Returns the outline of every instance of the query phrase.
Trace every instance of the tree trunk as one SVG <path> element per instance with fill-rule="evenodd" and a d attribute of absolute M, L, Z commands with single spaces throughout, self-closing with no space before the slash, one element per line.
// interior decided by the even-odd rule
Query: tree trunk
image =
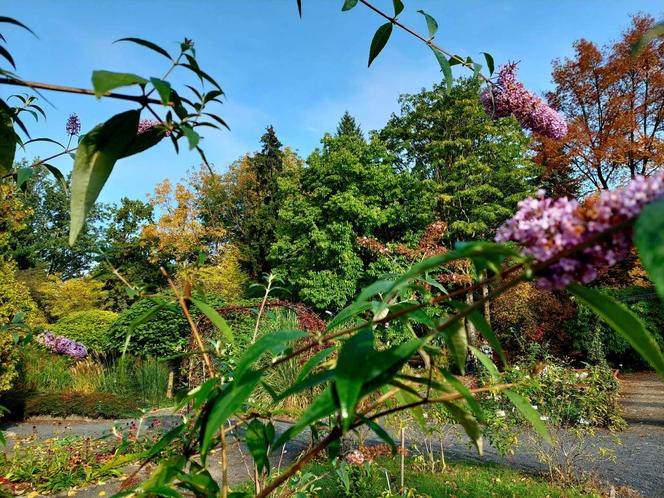
<path fill-rule="evenodd" d="M 467 340 L 469 345 L 476 347 L 478 346 L 478 342 L 477 331 L 474 325 L 471 321 L 466 318 L 465 321 L 467 336 Z M 466 295 L 466 304 L 472 306 L 474 302 L 474 298 L 472 292 L 468 292 Z"/>
<path fill-rule="evenodd" d="M 485 319 L 490 326 L 491 324 L 491 320 L 490 303 L 487 299 L 487 301 L 485 301 L 483 306 L 484 310 L 484 315 Z M 489 293 L 489 288 L 487 284 L 483 284 L 482 287 L 482 294 L 483 298 L 487 297 Z"/>

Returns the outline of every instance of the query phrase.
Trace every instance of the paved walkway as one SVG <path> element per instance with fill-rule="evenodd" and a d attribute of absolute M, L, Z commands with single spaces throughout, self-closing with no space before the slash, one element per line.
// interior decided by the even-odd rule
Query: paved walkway
<path fill-rule="evenodd" d="M 631 488 L 647 498 L 664 498 L 664 385 L 654 373 L 625 374 L 622 379 L 622 403 L 624 407 L 624 415 L 629 424 L 629 429 L 617 435 L 621 442 L 616 441 L 615 435 L 605 430 L 599 430 L 593 438 L 587 439 L 582 450 L 577 452 L 581 445 L 571 435 L 569 431 L 561 431 L 557 433 L 561 443 L 557 450 L 559 454 L 567 452 L 578 456 L 575 466 L 580 472 L 593 472 L 602 481 L 617 487 L 619 498 L 621 487 Z M 108 432 L 114 422 L 56 421 L 35 421 L 2 428 L 12 436 L 27 436 L 36 431 L 40 439 L 60 434 L 78 434 L 95 437 Z M 513 457 L 501 457 L 494 448 L 486 445 L 484 459 L 496 462 L 530 472 L 541 472 L 547 469 L 537 460 L 537 452 L 541 445 L 525 443 L 521 444 Z M 468 446 L 467 439 L 453 428 L 444 442 L 447 461 L 462 459 L 480 461 L 477 453 Z M 229 452 L 229 478 L 232 483 L 247 481 L 250 458 L 246 450 L 239 450 L 236 444 L 233 451 Z M 273 456 L 273 465 L 285 467 L 307 446 L 307 437 L 306 433 L 289 446 L 283 455 L 279 454 Z M 110 495 L 118 490 L 121 484 L 118 480 L 76 491 L 76 496 L 84 498 L 100 496 L 101 491 Z M 594 462 L 586 456 L 598 453 L 600 448 L 607 448 L 616 454 L 616 462 L 603 460 Z M 211 460 L 210 466 L 214 476 L 220 477 L 218 456 Z M 408 440 L 417 444 L 420 439 L 414 432 Z M 163 420 L 169 420 L 170 416 L 162 413 L 156 415 Z M 132 420 L 122 420 L 114 423 L 129 424 Z M 278 431 L 285 429 L 286 424 L 278 424 Z M 528 440 L 528 435 L 524 434 L 521 441 Z"/>

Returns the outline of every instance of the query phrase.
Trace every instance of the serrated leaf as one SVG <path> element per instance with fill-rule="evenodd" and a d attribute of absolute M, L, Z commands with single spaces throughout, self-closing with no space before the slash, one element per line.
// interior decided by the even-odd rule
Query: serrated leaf
<path fill-rule="evenodd" d="M 430 40 L 434 37 L 438 29 L 438 24 L 436 20 L 430 15 L 423 10 L 416 11 L 425 17 Z"/>
<path fill-rule="evenodd" d="M 119 73 L 103 70 L 93 71 L 92 78 L 92 84 L 96 95 L 99 99 L 108 92 L 116 88 L 138 84 L 142 85 L 147 84 L 148 80 L 132 73 Z"/>
<path fill-rule="evenodd" d="M 151 77 L 150 81 L 159 94 L 162 104 L 168 105 L 170 101 L 171 90 L 171 86 L 169 82 L 157 78 Z"/>
<path fill-rule="evenodd" d="M 634 232 L 634 241 L 639 253 L 640 259 L 656 289 L 660 299 L 664 303 L 664 198 L 645 206 L 635 223 Z"/>
<path fill-rule="evenodd" d="M 191 302 L 207 317 L 218 330 L 222 332 L 230 344 L 234 344 L 234 336 L 232 331 L 225 319 L 210 305 L 202 301 L 192 298 L 191 297 Z"/>
<path fill-rule="evenodd" d="M 173 59 L 169 53 L 166 50 L 152 42 L 143 39 L 132 37 L 123 38 L 119 39 L 114 42 L 115 43 L 122 41 L 126 41 L 140 45 L 148 48 L 160 54 L 165 56 L 167 58 L 172 61 Z"/>
<path fill-rule="evenodd" d="M 81 137 L 75 157 L 71 183 L 70 217 L 71 217 L 69 243 L 73 246 L 83 226 L 88 212 L 94 204 L 103 186 L 110 175 L 116 162 L 136 136 L 139 118 L 139 111 L 131 110 L 114 116 L 104 123 L 96 127 L 89 133 Z"/>
<path fill-rule="evenodd" d="M 664 355 L 653 337 L 646 329 L 642 321 L 626 306 L 611 297 L 596 290 L 585 287 L 579 284 L 572 284 L 567 287 L 568 291 L 584 303 L 625 339 L 657 372 L 664 379 Z"/>
<path fill-rule="evenodd" d="M 531 403 L 514 391 L 507 388 L 504 392 L 510 401 L 547 443 L 552 444 L 551 437 L 544 423 L 541 419 L 539 413 L 532 407 Z"/>
<path fill-rule="evenodd" d="M 495 69 L 495 65 L 494 60 L 492 55 L 486 52 L 481 52 L 484 56 L 486 62 L 487 68 L 489 71 L 489 75 L 493 74 Z"/>
<path fill-rule="evenodd" d="M 347 431 L 351 424 L 362 387 L 367 377 L 367 368 L 371 354 L 374 350 L 374 341 L 373 332 L 369 327 L 361 330 L 345 342 L 340 351 L 335 372 L 335 384 L 341 410 L 342 430 Z"/>
<path fill-rule="evenodd" d="M 342 11 L 346 11 L 350 10 L 356 6 L 359 0 L 344 0 L 344 3 L 342 7 Z"/>
<path fill-rule="evenodd" d="M 389 39 L 392 32 L 392 23 L 389 22 L 379 27 L 373 37 L 370 47 L 368 65 L 369 67 L 373 61 L 379 54 L 385 46 Z"/>

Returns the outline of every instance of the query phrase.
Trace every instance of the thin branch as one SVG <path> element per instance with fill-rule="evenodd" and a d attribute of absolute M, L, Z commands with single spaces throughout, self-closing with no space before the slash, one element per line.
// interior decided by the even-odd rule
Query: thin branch
<path fill-rule="evenodd" d="M 13 78 L 0 78 L 0 84 L 16 86 L 21 86 L 36 89 L 68 93 L 88 95 L 92 95 L 96 96 L 94 90 L 50 84 L 45 83 L 21 80 Z M 132 101 L 142 105 L 153 104 L 163 105 L 161 101 L 156 99 L 152 99 L 142 95 L 130 95 L 112 92 L 107 92 L 101 96 L 122 100 Z"/>

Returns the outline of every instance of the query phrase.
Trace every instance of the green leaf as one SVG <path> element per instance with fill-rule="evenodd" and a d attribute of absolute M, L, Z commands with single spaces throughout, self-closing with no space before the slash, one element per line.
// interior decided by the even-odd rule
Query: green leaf
<path fill-rule="evenodd" d="M 126 41 L 138 44 L 148 48 L 164 56 L 173 62 L 173 59 L 169 53 L 164 49 L 152 42 L 143 39 L 130 37 L 118 39 L 114 43 L 122 41 Z"/>
<path fill-rule="evenodd" d="M 474 310 L 467 315 L 467 319 L 472 323 L 484 338 L 499 355 L 504 365 L 507 366 L 507 359 L 500 343 L 491 326 L 487 321 L 482 313 L 478 310 Z M 467 304 L 456 301 L 449 301 L 457 310 L 464 310 L 469 307 Z"/>
<path fill-rule="evenodd" d="M 664 303 L 664 199 L 661 199 L 648 205 L 643 209 L 635 223 L 634 232 L 634 241 L 639 253 L 640 258 L 650 278 L 654 284 L 660 298 Z"/>
<path fill-rule="evenodd" d="M 328 322 L 327 331 L 333 330 L 333 329 L 346 322 L 353 317 L 367 310 L 371 309 L 372 305 L 370 302 L 357 302 L 350 305 L 339 312 L 333 319 Z"/>
<path fill-rule="evenodd" d="M 438 24 L 436 20 L 432 16 L 428 14 L 423 10 L 418 10 L 417 12 L 423 15 L 425 19 L 427 26 L 430 40 L 434 37 L 438 29 Z"/>
<path fill-rule="evenodd" d="M 468 349 L 467 335 L 466 330 L 459 319 L 443 331 L 443 338 L 458 368 L 462 374 L 465 372 L 465 367 Z"/>
<path fill-rule="evenodd" d="M 255 418 L 248 424 L 246 429 L 245 440 L 256 465 L 258 472 L 261 473 L 265 469 L 269 476 L 270 470 L 270 462 L 268 456 L 269 447 L 274 437 L 274 428 L 271 423 L 267 424 L 272 427 L 271 432 L 267 426 Z"/>
<path fill-rule="evenodd" d="M 359 0 L 344 0 L 344 3 L 342 7 L 342 11 L 346 11 L 350 10 L 356 6 Z"/>
<path fill-rule="evenodd" d="M 504 392 L 511 402 L 519 411 L 524 417 L 542 437 L 547 443 L 552 444 L 551 437 L 543 421 L 541 420 L 540 415 L 527 400 L 512 390 L 506 389 Z"/>
<path fill-rule="evenodd" d="M 340 351 L 335 372 L 336 389 L 339 399 L 343 432 L 347 431 L 350 427 L 363 384 L 366 379 L 368 371 L 369 358 L 374 350 L 374 341 L 373 332 L 369 327 L 361 330 L 345 342 Z"/>
<path fill-rule="evenodd" d="M 399 15 L 404 9 L 404 5 L 402 1 L 400 0 L 393 0 L 394 11 L 394 15 L 395 17 Z"/>
<path fill-rule="evenodd" d="M 179 425 L 172 429 L 163 436 L 142 455 L 144 460 L 148 460 L 152 458 L 161 452 L 164 448 L 178 437 L 183 433 L 187 426 L 183 424 L 179 424 Z"/>
<path fill-rule="evenodd" d="M 223 390 L 221 394 L 214 398 L 207 409 L 208 416 L 205 421 L 201 429 L 203 436 L 201 440 L 201 456 L 204 461 L 211 446 L 215 436 L 219 431 L 224 423 L 241 407 L 251 394 L 261 378 L 261 371 L 251 371 L 236 379 Z"/>
<path fill-rule="evenodd" d="M 17 170 L 16 175 L 16 183 L 18 188 L 22 188 L 27 181 L 31 178 L 34 172 L 33 168 L 27 167 L 29 168 L 21 168 Z"/>
<path fill-rule="evenodd" d="M 87 213 L 94 204 L 103 186 L 110 175 L 116 162 L 136 136 L 139 118 L 139 111 L 131 110 L 114 116 L 104 123 L 96 127 L 89 133 L 81 137 L 75 158 L 72 174 L 70 213 L 71 218 L 69 242 L 73 246 L 84 224 Z"/>
<path fill-rule="evenodd" d="M 493 382 L 498 382 L 500 379 L 500 375 L 496 366 L 491 359 L 487 355 L 483 353 L 478 349 L 470 345 L 469 348 L 473 354 L 487 370 Z"/>
<path fill-rule="evenodd" d="M 191 298 L 191 302 L 211 321 L 216 328 L 222 332 L 230 344 L 234 344 L 234 336 L 231 329 L 225 319 L 212 307 L 206 303 L 197 299 Z"/>
<path fill-rule="evenodd" d="M 631 49 L 631 56 L 636 57 L 641 50 L 651 41 L 655 38 L 658 37 L 664 36 L 664 22 L 660 22 L 648 30 L 632 44 Z"/>
<path fill-rule="evenodd" d="M 664 356 L 656 341 L 646 329 L 642 321 L 628 308 L 623 304 L 608 296 L 596 290 L 585 287 L 579 284 L 572 284 L 567 287 L 567 290 L 590 308 L 618 333 L 623 336 L 634 349 L 664 378 Z"/>
<path fill-rule="evenodd" d="M 394 284 L 393 280 L 379 280 L 362 289 L 362 290 L 354 302 L 358 303 L 366 301 L 370 301 L 373 297 L 379 294 L 383 294 L 387 292 L 391 289 Z"/>
<path fill-rule="evenodd" d="M 130 86 L 136 84 L 145 85 L 149 81 L 137 75 L 129 73 L 119 73 L 102 70 L 93 71 L 92 78 L 92 84 L 96 95 L 99 99 L 108 92 L 114 89 L 125 86 Z"/>
<path fill-rule="evenodd" d="M 336 373 L 332 370 L 324 370 L 322 371 L 311 375 L 300 381 L 296 381 L 289 387 L 279 394 L 273 397 L 273 402 L 277 402 L 295 394 L 311 388 L 333 379 L 334 379 Z"/>
<path fill-rule="evenodd" d="M 290 342 L 310 335 L 306 332 L 295 330 L 283 330 L 267 334 L 258 340 L 245 351 L 238 361 L 235 371 L 235 375 L 239 377 L 244 373 L 244 371 L 264 353 L 270 351 L 276 354 L 280 353 L 287 349 Z"/>
<path fill-rule="evenodd" d="M 157 78 L 151 77 L 150 81 L 159 94 L 162 104 L 168 105 L 170 101 L 171 90 L 171 86 L 169 82 Z"/>
<path fill-rule="evenodd" d="M 460 380 L 445 369 L 441 368 L 439 370 L 449 384 L 460 394 L 461 394 L 473 412 L 476 418 L 481 419 L 483 418 L 483 413 L 479 404 L 471 392 L 469 388 L 464 385 Z"/>
<path fill-rule="evenodd" d="M 325 359 L 334 351 L 336 350 L 336 347 L 331 347 L 326 349 L 325 349 L 318 352 L 308 360 L 304 365 L 293 383 L 296 384 L 301 381 L 317 366 Z"/>
<path fill-rule="evenodd" d="M 337 408 L 332 391 L 331 387 L 327 387 L 323 392 L 311 402 L 303 414 L 291 427 L 284 431 L 273 445 L 273 448 L 279 448 L 284 444 L 302 432 L 306 427 L 323 418 L 332 414 Z"/>
<path fill-rule="evenodd" d="M 24 24 L 12 18 L 4 16 L 0 16 L 0 23 L 6 23 L 15 25 L 21 27 L 26 30 L 28 31 L 36 37 L 37 35 L 28 27 Z"/>
<path fill-rule="evenodd" d="M 183 124 L 182 123 L 181 128 L 188 141 L 189 149 L 192 150 L 197 147 L 200 137 L 189 125 Z"/>
<path fill-rule="evenodd" d="M 478 422 L 466 408 L 466 407 L 457 402 L 451 401 L 442 403 L 456 421 L 461 424 L 467 434 L 473 442 L 480 456 L 483 454 L 482 432 Z"/>
<path fill-rule="evenodd" d="M 495 65 L 494 60 L 492 55 L 486 52 L 481 52 L 484 56 L 488 70 L 489 70 L 489 75 L 491 75 L 494 73 Z"/>
<path fill-rule="evenodd" d="M 152 147 L 161 141 L 166 136 L 167 128 L 162 125 L 155 125 L 136 136 L 121 155 L 120 158 L 124 158 L 144 151 Z"/>
<path fill-rule="evenodd" d="M 3 176 L 7 174 L 12 170 L 17 144 L 17 136 L 14 130 L 12 120 L 9 114 L 4 109 L 0 109 L 0 176 Z"/>
<path fill-rule="evenodd" d="M 360 415 L 359 417 L 361 421 L 374 431 L 374 433 L 384 441 L 391 449 L 392 455 L 395 455 L 397 451 L 397 447 L 394 441 L 390 435 L 378 424 L 374 421 L 366 418 Z"/>
<path fill-rule="evenodd" d="M 452 69 L 450 63 L 447 58 L 443 53 L 433 47 L 432 49 L 440 66 L 444 76 L 448 90 L 453 86 L 453 76 Z"/>
<path fill-rule="evenodd" d="M 368 66 L 370 66 L 373 61 L 380 53 L 387 43 L 390 37 L 393 28 L 392 23 L 388 22 L 389 23 L 384 24 L 378 28 L 371 42 L 369 54 Z"/>

